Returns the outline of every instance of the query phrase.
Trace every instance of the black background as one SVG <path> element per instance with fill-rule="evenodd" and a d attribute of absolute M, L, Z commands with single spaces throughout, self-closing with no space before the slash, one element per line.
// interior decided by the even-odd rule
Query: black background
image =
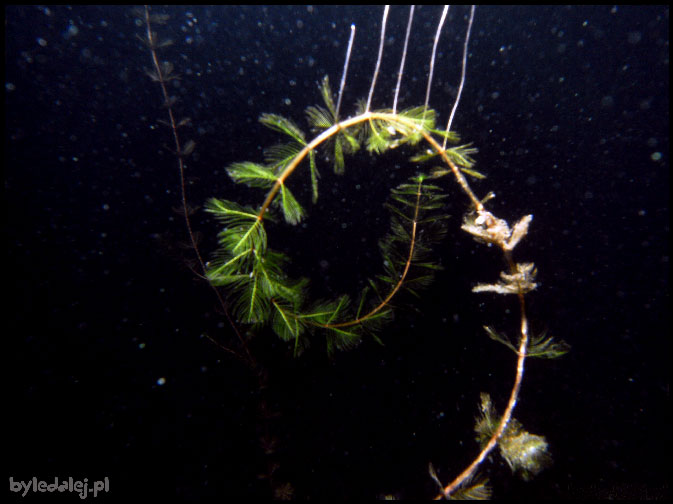
<path fill-rule="evenodd" d="M 515 300 L 469 292 L 474 283 L 494 281 L 504 264 L 496 251 L 476 243 L 458 228 L 468 202 L 449 179 L 450 236 L 438 251 L 444 270 L 412 311 L 404 311 L 381 333 L 384 348 L 368 339 L 359 348 L 328 361 L 319 339 L 299 361 L 273 334 L 261 332 L 250 346 L 268 374 L 267 402 L 276 416 L 269 424 L 278 445 L 274 457 L 266 457 L 259 448 L 258 378 L 209 342 L 203 333 L 231 345 L 232 334 L 209 288 L 184 266 L 191 252 L 179 246 L 187 239 L 180 214 L 177 164 L 169 150 L 159 87 L 143 73 L 152 61 L 139 39 L 143 27 L 127 7 L 8 7 L 5 12 L 5 233 L 8 252 L 4 336 L 8 394 L 5 450 L 9 479 L 110 478 L 110 498 L 166 495 L 186 498 L 271 496 L 268 482 L 258 478 L 271 459 L 278 461 L 277 481 L 290 481 L 298 498 L 432 497 L 437 491 L 426 470 L 429 461 L 447 483 L 478 453 L 472 430 L 480 392 L 489 392 L 502 410 L 513 378 L 515 355 L 486 337 L 479 326 L 488 324 L 513 335 L 517 325 Z M 556 464 L 529 483 L 519 481 L 497 454 L 481 468 L 499 498 L 669 498 L 670 404 L 668 7 L 595 7 L 477 7 L 470 45 L 466 84 L 453 127 L 478 148 L 477 167 L 489 177 L 473 185 L 478 194 L 498 193 L 491 210 L 512 222 L 528 212 L 534 215 L 530 234 L 515 252 L 518 259 L 537 263 L 541 287 L 528 298 L 532 325 L 572 344 L 572 352 L 558 361 L 529 360 L 516 415 L 530 432 L 546 435 Z M 223 170 L 234 161 L 263 159 L 261 149 L 279 139 L 256 122 L 262 112 L 286 114 L 304 127 L 303 108 L 319 101 L 318 83 L 326 73 L 337 89 L 351 22 L 358 26 L 342 110 L 351 115 L 356 99 L 367 95 L 378 47 L 381 7 L 179 7 L 154 8 L 172 17 L 156 31 L 175 42 L 161 53 L 182 77 L 170 86 L 179 116 L 191 116 L 193 127 L 183 133 L 198 145 L 187 166 L 189 200 L 196 207 L 212 195 L 259 205 L 264 194 L 234 186 Z M 375 243 L 388 228 L 382 205 L 390 188 L 415 172 L 401 151 L 374 158 L 365 153 L 347 159 L 346 176 L 337 178 L 323 161 L 318 205 L 310 205 L 308 174 L 300 170 L 289 183 L 310 214 L 304 226 L 270 228 L 270 245 L 293 256 L 293 273 L 311 277 L 317 294 L 352 292 L 380 266 Z M 441 39 L 430 102 L 445 122 L 456 95 L 468 8 L 452 7 Z M 402 107 L 423 104 L 431 45 L 441 8 L 417 7 L 400 101 Z M 409 10 L 392 6 L 374 107 L 389 107 Z M 205 253 L 214 250 L 217 224 L 200 210 L 193 217 Z"/>

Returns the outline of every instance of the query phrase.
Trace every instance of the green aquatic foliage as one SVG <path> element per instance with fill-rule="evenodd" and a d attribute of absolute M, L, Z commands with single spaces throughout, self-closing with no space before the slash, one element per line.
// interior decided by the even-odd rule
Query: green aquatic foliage
<path fill-rule="evenodd" d="M 446 235 L 445 195 L 439 186 L 428 183 L 449 174 L 471 202 L 461 228 L 482 243 L 502 249 L 506 265 L 497 282 L 475 285 L 473 292 L 515 295 L 520 305 L 520 332 L 517 342 L 485 326 L 490 338 L 507 346 L 517 355 L 516 374 L 509 401 L 499 417 L 487 394 L 482 394 L 481 413 L 474 428 L 482 451 L 462 473 L 444 487 L 431 464 L 429 474 L 441 490 L 437 498 L 462 499 L 486 499 L 492 495 L 485 479 L 477 476 L 477 469 L 496 445 L 512 470 L 527 480 L 551 463 L 546 438 L 526 432 L 512 414 L 519 395 L 526 357 L 555 358 L 568 352 L 569 346 L 546 335 L 530 336 L 524 296 L 537 287 L 535 264 L 514 262 L 512 250 L 527 233 L 533 215 L 526 215 L 510 227 L 506 220 L 494 216 L 484 205 L 494 194 L 479 199 L 466 180 L 486 177 L 474 168 L 473 154 L 478 150 L 469 144 L 446 147 L 447 142 L 459 143 L 457 134 L 435 128 L 435 112 L 427 107 L 371 111 L 361 101 L 355 116 L 340 120 L 327 76 L 319 87 L 323 105 L 308 107 L 306 114 L 310 130 L 317 135 L 311 141 L 294 121 L 276 114 L 262 114 L 259 122 L 285 137 L 285 141 L 264 149 L 264 163 L 246 161 L 232 164 L 226 169 L 233 182 L 266 191 L 266 198 L 259 208 L 213 198 L 205 206 L 224 226 L 218 235 L 219 249 L 206 267 L 190 224 L 184 181 L 184 159 L 192 153 L 196 144 L 191 140 L 181 145 L 178 129 L 189 123 L 189 119 L 175 120 L 172 107 L 176 100 L 168 94 L 166 84 L 177 77 L 170 62 L 159 62 L 156 50 L 172 42 L 159 40 L 151 28 L 151 22 L 162 23 L 167 17 L 151 13 L 147 5 L 136 13 L 144 19 L 147 35 L 140 38 L 151 51 L 154 68 L 146 73 L 161 86 L 170 121 L 160 121 L 172 130 L 181 181 L 182 200 L 187 229 L 200 266 L 212 285 L 226 289 L 229 306 L 216 289 L 223 311 L 232 313 L 239 323 L 250 325 L 254 334 L 267 327 L 292 346 L 294 355 L 300 355 L 320 333 L 328 353 L 355 347 L 366 333 L 382 344 L 377 334 L 400 304 L 398 294 L 405 292 L 417 297 L 439 267 L 432 254 L 434 245 Z M 309 167 L 312 203 L 317 202 L 319 175 L 317 163 L 321 153 L 337 174 L 345 174 L 347 157 L 365 149 L 372 158 L 404 146 L 414 168 L 431 161 L 439 164 L 393 189 L 385 205 L 391 214 L 388 233 L 378 242 L 383 261 L 381 274 L 368 279 L 359 296 L 341 295 L 333 300 L 312 299 L 307 278 L 291 278 L 286 272 L 290 257 L 268 247 L 265 223 L 277 221 L 274 216 L 281 213 L 285 222 L 294 226 L 306 218 L 307 212 L 287 186 L 288 177 L 301 165 Z M 209 339 L 256 368 L 256 363 L 236 325 L 229 319 L 247 356 Z M 292 496 L 292 486 L 286 483 L 276 495 Z M 374 76 L 368 104 L 374 90 Z"/>
<path fill-rule="evenodd" d="M 360 147 L 360 143 L 358 139 L 361 129 L 358 125 L 347 130 L 343 129 L 339 131 L 325 143 L 324 149 L 332 153 L 334 161 L 333 169 L 336 174 L 343 174 L 345 169 L 345 155 L 354 154 Z M 306 110 L 306 116 L 309 124 L 313 131 L 322 132 L 336 125 L 338 121 L 337 113 L 333 98 L 328 76 L 325 76 L 320 87 L 321 95 L 326 108 L 319 106 L 309 106 Z M 313 181 L 313 167 L 311 170 Z"/>
<path fill-rule="evenodd" d="M 305 136 L 301 129 L 291 120 L 280 115 L 267 113 L 262 115 L 259 120 L 262 124 L 273 130 L 283 133 L 291 138 L 295 142 L 300 145 L 306 145 L 306 141 Z"/>
<path fill-rule="evenodd" d="M 543 436 L 528 433 L 515 418 L 511 418 L 507 424 L 502 435 L 498 440 L 498 446 L 500 453 L 510 467 L 512 471 L 519 474 L 524 480 L 528 480 L 552 464 L 552 458 L 548 451 L 548 443 Z M 475 430 L 478 442 L 483 446 L 488 442 L 499 427 L 500 420 L 488 394 L 482 393 L 481 400 L 480 415 L 477 419 Z"/>
<path fill-rule="evenodd" d="M 564 355 L 570 351 L 570 345 L 563 341 L 555 342 L 553 337 L 547 335 L 546 331 L 538 335 L 532 337 L 527 349 L 526 355 L 529 357 L 535 357 L 552 359 Z M 518 349 L 507 336 L 502 335 L 498 333 L 491 327 L 487 326 L 483 326 L 489 337 L 493 340 L 503 344 L 518 354 Z"/>
<path fill-rule="evenodd" d="M 418 290 L 428 284 L 439 266 L 433 262 L 430 255 L 433 243 L 445 236 L 444 221 L 447 217 L 441 213 L 441 203 L 445 197 L 438 185 L 423 185 L 424 177 L 414 177 L 393 190 L 386 206 L 391 214 L 390 230 L 379 243 L 383 259 L 383 273 L 370 280 L 359 296 L 355 306 L 348 295 L 339 296 L 338 300 L 307 302 L 308 279 L 293 280 L 283 272 L 289 260 L 287 256 L 268 248 L 264 222 L 252 209 L 226 200 L 210 199 L 205 209 L 214 214 L 225 226 L 219 235 L 220 249 L 208 266 L 208 277 L 213 285 L 226 287 L 232 302 L 233 313 L 239 322 L 261 326 L 268 324 L 282 340 L 292 342 L 295 355 L 300 354 L 309 344 L 308 336 L 320 332 L 325 334 L 328 353 L 352 348 L 360 342 L 363 334 L 372 334 L 378 342 L 375 332 L 390 318 L 392 297 L 400 289 L 418 296 Z"/>
<path fill-rule="evenodd" d="M 217 237 L 220 247 L 207 269 L 207 277 L 213 285 L 226 288 L 236 321 L 260 327 L 269 326 L 284 341 L 292 342 L 295 356 L 307 348 L 312 334 L 324 333 L 328 353 L 355 347 L 367 333 L 380 342 L 376 333 L 391 316 L 394 297 L 403 291 L 418 297 L 420 290 L 431 282 L 438 266 L 432 255 L 433 246 L 446 235 L 445 221 L 447 217 L 442 210 L 446 196 L 440 187 L 430 183 L 428 176 L 415 176 L 392 190 L 386 206 L 390 213 L 390 230 L 380 241 L 379 246 L 383 260 L 382 273 L 366 281 L 366 286 L 354 300 L 345 294 L 334 300 L 311 300 L 307 279 L 292 279 L 284 272 L 289 260 L 287 256 L 268 247 L 265 223 L 280 213 L 287 224 L 296 225 L 306 217 L 306 211 L 288 187 L 289 176 L 307 159 L 310 173 L 312 200 L 317 201 L 319 175 L 317 164 L 319 151 L 332 161 L 335 173 L 345 173 L 346 157 L 355 154 L 363 144 L 371 155 L 377 156 L 403 145 L 416 152 L 411 162 L 423 162 L 417 147 L 424 138 L 457 141 L 457 135 L 435 129 L 435 111 L 422 107 L 409 108 L 396 114 L 388 110 L 366 112 L 339 122 L 328 78 L 325 77 L 320 88 L 323 105 L 308 107 L 305 113 L 310 127 L 318 135 L 310 141 L 298 125 L 291 120 L 276 114 L 262 114 L 259 122 L 282 135 L 287 139 L 264 150 L 264 164 L 249 161 L 233 163 L 226 170 L 233 182 L 267 191 L 266 201 L 258 210 L 230 201 L 211 198 L 205 209 L 216 216 L 224 226 Z M 476 150 L 468 146 L 458 146 L 443 151 L 460 169 L 471 170 L 474 162 L 470 156 Z"/>

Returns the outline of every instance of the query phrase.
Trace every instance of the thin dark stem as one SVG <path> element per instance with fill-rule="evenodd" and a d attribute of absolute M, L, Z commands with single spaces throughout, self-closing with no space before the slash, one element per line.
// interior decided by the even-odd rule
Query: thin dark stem
<path fill-rule="evenodd" d="M 190 220 L 186 192 L 184 155 L 178 131 L 178 127 L 172 107 L 166 84 L 167 78 L 158 57 L 157 50 L 158 42 L 151 28 L 149 5 L 144 5 L 147 42 L 156 74 L 156 80 L 160 85 L 168 115 L 170 128 L 172 132 L 178 164 L 179 180 L 182 208 L 186 228 L 203 277 L 207 278 L 207 270 L 195 237 Z M 244 350 L 249 364 L 253 366 L 255 361 L 250 352 L 246 343 L 229 314 L 226 303 L 221 294 L 213 285 L 209 283 L 215 294 L 230 325 L 236 334 Z M 236 351 L 221 344 L 217 344 L 217 346 L 232 354 L 242 358 Z M 212 338 L 207 338 L 214 342 Z"/>

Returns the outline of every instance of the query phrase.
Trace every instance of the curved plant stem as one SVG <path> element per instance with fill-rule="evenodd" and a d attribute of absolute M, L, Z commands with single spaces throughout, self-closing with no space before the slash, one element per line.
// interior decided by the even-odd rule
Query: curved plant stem
<path fill-rule="evenodd" d="M 474 474 L 478 467 L 495 447 L 505 431 L 512 417 L 512 414 L 517 402 L 524 373 L 524 363 L 526 358 L 529 335 L 528 323 L 526 314 L 524 293 L 518 292 L 518 297 L 520 308 L 521 325 L 520 329 L 521 337 L 517 353 L 517 362 L 514 383 L 512 387 L 507 405 L 500 420 L 498 427 L 489 440 L 469 466 L 464 470 L 450 483 L 444 487 L 443 492 L 435 497 L 436 500 L 447 498 L 457 490 L 462 484 L 470 479 Z M 511 251 L 504 251 L 505 257 L 512 272 L 516 272 L 516 268 L 511 256 Z"/>
<path fill-rule="evenodd" d="M 346 327 L 359 324 L 365 321 L 373 316 L 386 306 L 399 290 L 404 282 L 410 267 L 414 251 L 416 240 L 416 235 L 418 215 L 421 193 L 422 180 L 419 179 L 416 196 L 416 202 L 412 224 L 411 236 L 409 253 L 402 273 L 399 280 L 385 299 L 378 305 L 366 314 L 350 321 L 332 324 L 320 324 L 321 327 L 328 328 L 333 328 Z"/>

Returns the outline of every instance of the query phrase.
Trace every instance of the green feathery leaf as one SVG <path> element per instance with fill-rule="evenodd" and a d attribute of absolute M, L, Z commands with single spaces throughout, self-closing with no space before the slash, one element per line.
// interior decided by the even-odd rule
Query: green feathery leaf
<path fill-rule="evenodd" d="M 305 323 L 295 315 L 291 306 L 278 300 L 274 300 L 272 301 L 274 308 L 274 316 L 272 322 L 272 327 L 275 333 L 284 341 L 289 341 L 298 338 L 305 331 Z"/>
<path fill-rule="evenodd" d="M 237 294 L 236 299 L 233 305 L 233 312 L 240 322 L 252 324 L 264 324 L 268 319 L 270 306 L 268 297 L 264 295 L 263 291 L 260 287 L 260 279 L 258 274 L 254 270 L 250 276 L 248 281 L 242 285 L 243 288 Z"/>
<path fill-rule="evenodd" d="M 439 155 L 438 152 L 430 149 L 426 149 L 425 152 L 415 155 L 410 158 L 410 161 L 414 163 L 421 163 L 431 159 Z"/>
<path fill-rule="evenodd" d="M 448 142 L 449 141 L 453 143 L 457 143 L 460 139 L 459 135 L 454 131 L 439 130 L 434 128 L 428 128 L 429 132 L 439 136 L 442 138 L 446 138 Z"/>
<path fill-rule="evenodd" d="M 559 357 L 569 352 L 570 346 L 564 341 L 554 342 L 552 337 L 547 337 L 545 331 L 540 335 L 531 337 L 526 353 L 528 357 L 550 358 L 550 359 Z M 483 326 L 490 338 L 508 347 L 514 352 L 518 354 L 518 348 L 505 336 L 498 333 L 492 328 L 488 326 Z"/>
<path fill-rule="evenodd" d="M 272 167 L 262 165 L 250 162 L 240 162 L 230 165 L 227 169 L 229 176 L 237 183 L 243 183 L 251 187 L 257 187 L 265 189 L 269 189 L 275 183 L 277 178 Z"/>
<path fill-rule="evenodd" d="M 454 147 L 453 147 L 446 150 L 447 156 L 457 165 L 462 168 L 471 168 L 475 163 L 475 162 L 471 155 L 477 153 L 478 149 L 470 146 L 473 144 L 466 144 Z"/>
<path fill-rule="evenodd" d="M 322 300 L 314 304 L 308 309 L 304 313 L 298 314 L 298 317 L 309 320 L 314 327 L 322 326 L 328 324 L 332 318 L 338 305 L 336 301 L 326 301 Z"/>
<path fill-rule="evenodd" d="M 334 172 L 339 175 L 341 175 L 344 173 L 345 165 L 342 141 L 340 136 L 337 136 L 334 142 Z"/>
<path fill-rule="evenodd" d="M 317 203 L 318 197 L 318 180 L 320 176 L 316 166 L 315 151 L 311 150 L 309 153 L 310 169 L 311 178 L 312 194 L 312 202 L 313 204 Z"/>
<path fill-rule="evenodd" d="M 306 145 L 305 135 L 297 125 L 291 120 L 279 115 L 273 114 L 262 114 L 259 121 L 266 126 L 275 131 L 278 131 L 287 135 L 294 139 L 295 141 L 303 146 Z"/>
<path fill-rule="evenodd" d="M 470 176 L 471 176 L 476 179 L 482 179 L 486 178 L 486 176 L 480 172 L 479 172 L 475 170 L 463 167 L 460 167 L 460 170 Z"/>
<path fill-rule="evenodd" d="M 284 144 L 278 144 L 264 150 L 264 154 L 266 161 L 275 174 L 280 174 L 289 163 L 299 154 L 302 149 L 302 146 L 296 142 L 292 142 Z"/>
<path fill-rule="evenodd" d="M 223 229 L 218 235 L 219 243 L 232 254 L 238 254 L 250 249 L 258 251 L 261 253 L 266 249 L 267 237 L 261 220 L 257 219 L 245 226 Z"/>
<path fill-rule="evenodd" d="M 328 76 L 326 74 L 320 89 L 322 94 L 323 100 L 329 111 L 335 123 L 336 119 L 336 108 L 333 99 L 330 85 Z"/>
<path fill-rule="evenodd" d="M 233 202 L 211 198 L 205 205 L 205 210 L 213 214 L 227 226 L 218 234 L 220 244 L 232 257 L 250 249 L 254 249 L 262 253 L 266 248 L 267 238 L 262 221 L 258 219 L 257 213 L 248 207 L 244 207 Z"/>
<path fill-rule="evenodd" d="M 322 97 L 327 109 L 320 106 L 311 106 L 306 109 L 306 113 L 308 121 L 311 127 L 318 130 L 328 129 L 336 123 L 336 108 L 333 100 L 330 86 L 328 76 L 325 76 L 320 87 Z"/>
<path fill-rule="evenodd" d="M 555 342 L 552 336 L 547 337 L 545 331 L 543 333 L 532 338 L 527 351 L 527 355 L 531 357 L 549 358 L 550 359 L 562 356 L 569 352 L 571 348 L 565 341 Z"/>
<path fill-rule="evenodd" d="M 370 286 L 365 286 L 362 291 L 362 292 L 360 296 L 360 300 L 358 304 L 358 308 L 355 315 L 355 318 L 359 318 L 364 314 L 363 309 L 367 295 L 370 289 Z"/>
<path fill-rule="evenodd" d="M 510 348 L 513 352 L 518 354 L 518 348 L 512 344 L 510 340 L 506 337 L 496 332 L 492 327 L 488 326 L 483 326 L 484 330 L 488 333 L 489 338 L 502 344 Z"/>
<path fill-rule="evenodd" d="M 329 357 L 333 356 L 335 349 L 342 350 L 349 350 L 357 346 L 361 341 L 361 335 L 352 329 L 333 328 L 329 328 L 326 338 L 327 346 L 327 352 Z"/>
<path fill-rule="evenodd" d="M 304 211 L 300 204 L 297 201 L 285 184 L 281 184 L 281 205 L 285 221 L 290 224 L 295 225 L 301 221 L 304 215 Z"/>
<path fill-rule="evenodd" d="M 334 124 L 333 120 L 333 116 L 331 116 L 329 111 L 319 106 L 309 106 L 306 110 L 307 119 L 310 125 L 313 129 L 320 130 L 324 130 L 330 128 Z"/>
<path fill-rule="evenodd" d="M 369 121 L 370 133 L 367 139 L 367 151 L 379 155 L 389 149 L 394 142 L 390 137 L 390 134 L 387 129 L 381 128 L 381 125 L 379 121 Z"/>
<path fill-rule="evenodd" d="M 327 320 L 326 324 L 336 323 L 340 314 L 345 311 L 350 303 L 350 298 L 346 295 L 342 295 L 339 299 L 332 313 Z"/>
<path fill-rule="evenodd" d="M 344 148 L 348 147 L 346 151 L 351 154 L 356 152 L 360 148 L 360 144 L 355 135 L 350 134 L 345 130 L 343 130 L 338 134 L 342 137 L 346 139 L 347 143 Z M 351 129 L 357 134 L 359 128 L 356 126 Z"/>

